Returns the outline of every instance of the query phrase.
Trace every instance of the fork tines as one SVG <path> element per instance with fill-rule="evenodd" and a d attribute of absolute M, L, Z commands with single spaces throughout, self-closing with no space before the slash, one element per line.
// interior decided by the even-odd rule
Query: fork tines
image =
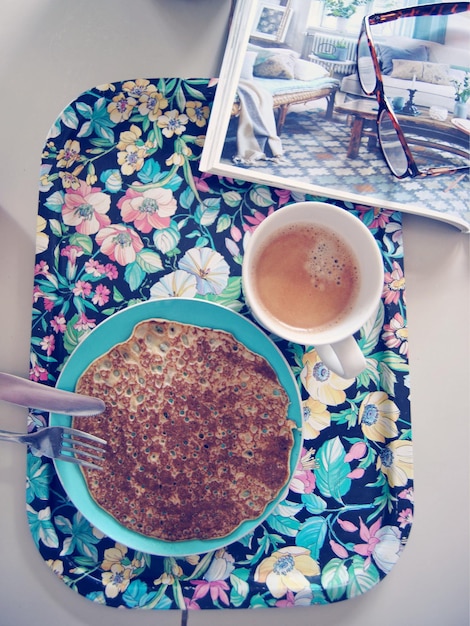
<path fill-rule="evenodd" d="M 101 465 L 92 461 L 103 461 L 106 450 L 103 446 L 107 443 L 105 440 L 89 433 L 70 428 L 64 427 L 63 431 L 61 450 L 61 454 L 58 458 L 93 469 L 104 469 Z M 93 445 L 87 441 L 92 441 L 102 445 Z"/>

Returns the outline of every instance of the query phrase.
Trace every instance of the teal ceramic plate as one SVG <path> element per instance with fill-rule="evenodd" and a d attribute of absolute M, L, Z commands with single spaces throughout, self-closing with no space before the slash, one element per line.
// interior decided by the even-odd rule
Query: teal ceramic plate
<path fill-rule="evenodd" d="M 275 370 L 290 399 L 288 418 L 296 423 L 298 428 L 294 429 L 294 444 L 290 460 L 290 477 L 292 477 L 299 459 L 302 445 L 302 422 L 301 399 L 297 383 L 282 353 L 264 332 L 243 316 L 225 307 L 196 299 L 173 298 L 166 300 L 152 300 L 131 306 L 103 321 L 77 347 L 68 359 L 57 382 L 57 388 L 73 391 L 80 376 L 91 363 L 115 345 L 128 339 L 137 323 L 148 319 L 159 318 L 227 331 L 248 348 L 266 358 Z M 95 503 L 90 495 L 81 470 L 76 465 L 56 460 L 56 470 L 67 494 L 79 511 L 95 526 L 110 538 L 131 548 L 152 554 L 179 557 L 211 551 L 234 542 L 251 533 L 274 509 L 285 496 L 288 484 L 281 491 L 278 497 L 268 505 L 262 515 L 256 519 L 244 522 L 227 536 L 215 539 L 173 542 L 163 541 L 134 532 L 122 525 Z M 72 417 L 52 413 L 49 424 L 70 426 Z"/>

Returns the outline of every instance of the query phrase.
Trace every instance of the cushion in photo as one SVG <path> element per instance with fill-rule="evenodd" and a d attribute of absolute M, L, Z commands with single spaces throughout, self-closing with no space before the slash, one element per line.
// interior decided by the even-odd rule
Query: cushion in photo
<path fill-rule="evenodd" d="M 377 46 L 377 50 L 381 65 L 382 72 L 385 74 L 390 74 L 393 69 L 393 60 L 396 59 L 413 60 L 427 62 L 429 59 L 429 51 L 427 46 L 421 45 L 409 48 L 395 48 L 381 44 Z"/>
<path fill-rule="evenodd" d="M 393 59 L 393 69 L 390 77 L 411 80 L 415 77 L 417 81 L 433 84 L 447 86 L 451 84 L 449 73 L 449 66 L 442 64 L 417 61 L 410 61 L 402 59 Z"/>

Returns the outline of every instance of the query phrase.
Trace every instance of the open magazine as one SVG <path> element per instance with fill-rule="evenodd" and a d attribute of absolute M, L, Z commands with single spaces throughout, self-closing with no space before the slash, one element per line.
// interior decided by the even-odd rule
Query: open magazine
<path fill-rule="evenodd" d="M 470 233 L 470 179 L 467 167 L 470 161 L 470 54 L 470 13 L 396 19 L 370 28 L 380 64 L 385 95 L 397 118 L 417 167 L 421 172 L 430 167 L 455 168 L 454 173 L 400 178 L 392 174 L 377 139 L 378 99 L 364 93 L 357 72 L 357 44 L 363 16 L 400 7 L 406 3 L 380 0 L 238 0 L 234 12 L 200 165 L 202 171 L 287 189 L 306 195 L 414 213 L 448 222 Z"/>

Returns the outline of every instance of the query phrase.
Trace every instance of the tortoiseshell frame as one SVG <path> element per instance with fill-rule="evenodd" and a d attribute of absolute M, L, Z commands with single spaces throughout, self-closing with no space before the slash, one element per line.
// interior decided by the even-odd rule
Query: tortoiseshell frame
<path fill-rule="evenodd" d="M 358 63 L 358 74 L 362 90 L 368 95 L 375 94 L 378 102 L 377 127 L 378 141 L 384 155 L 385 160 L 393 175 L 399 178 L 425 176 L 432 176 L 460 171 L 470 171 L 470 166 L 450 167 L 433 167 L 422 171 L 417 167 L 416 163 L 397 118 L 385 94 L 383 80 L 380 65 L 372 38 L 370 26 L 406 17 L 431 16 L 454 14 L 470 10 L 470 2 L 459 2 L 455 3 L 440 3 L 410 7 L 377 14 L 373 14 L 364 17 L 358 40 L 357 51 L 357 58 L 359 59 L 361 37 L 365 32 L 370 53 L 374 66 L 376 78 L 376 84 L 373 90 L 369 91 L 365 88 L 361 79 L 360 67 Z M 384 113 L 388 114 L 407 159 L 407 170 L 401 175 L 397 175 L 390 166 L 383 149 L 379 129 L 381 117 Z"/>

